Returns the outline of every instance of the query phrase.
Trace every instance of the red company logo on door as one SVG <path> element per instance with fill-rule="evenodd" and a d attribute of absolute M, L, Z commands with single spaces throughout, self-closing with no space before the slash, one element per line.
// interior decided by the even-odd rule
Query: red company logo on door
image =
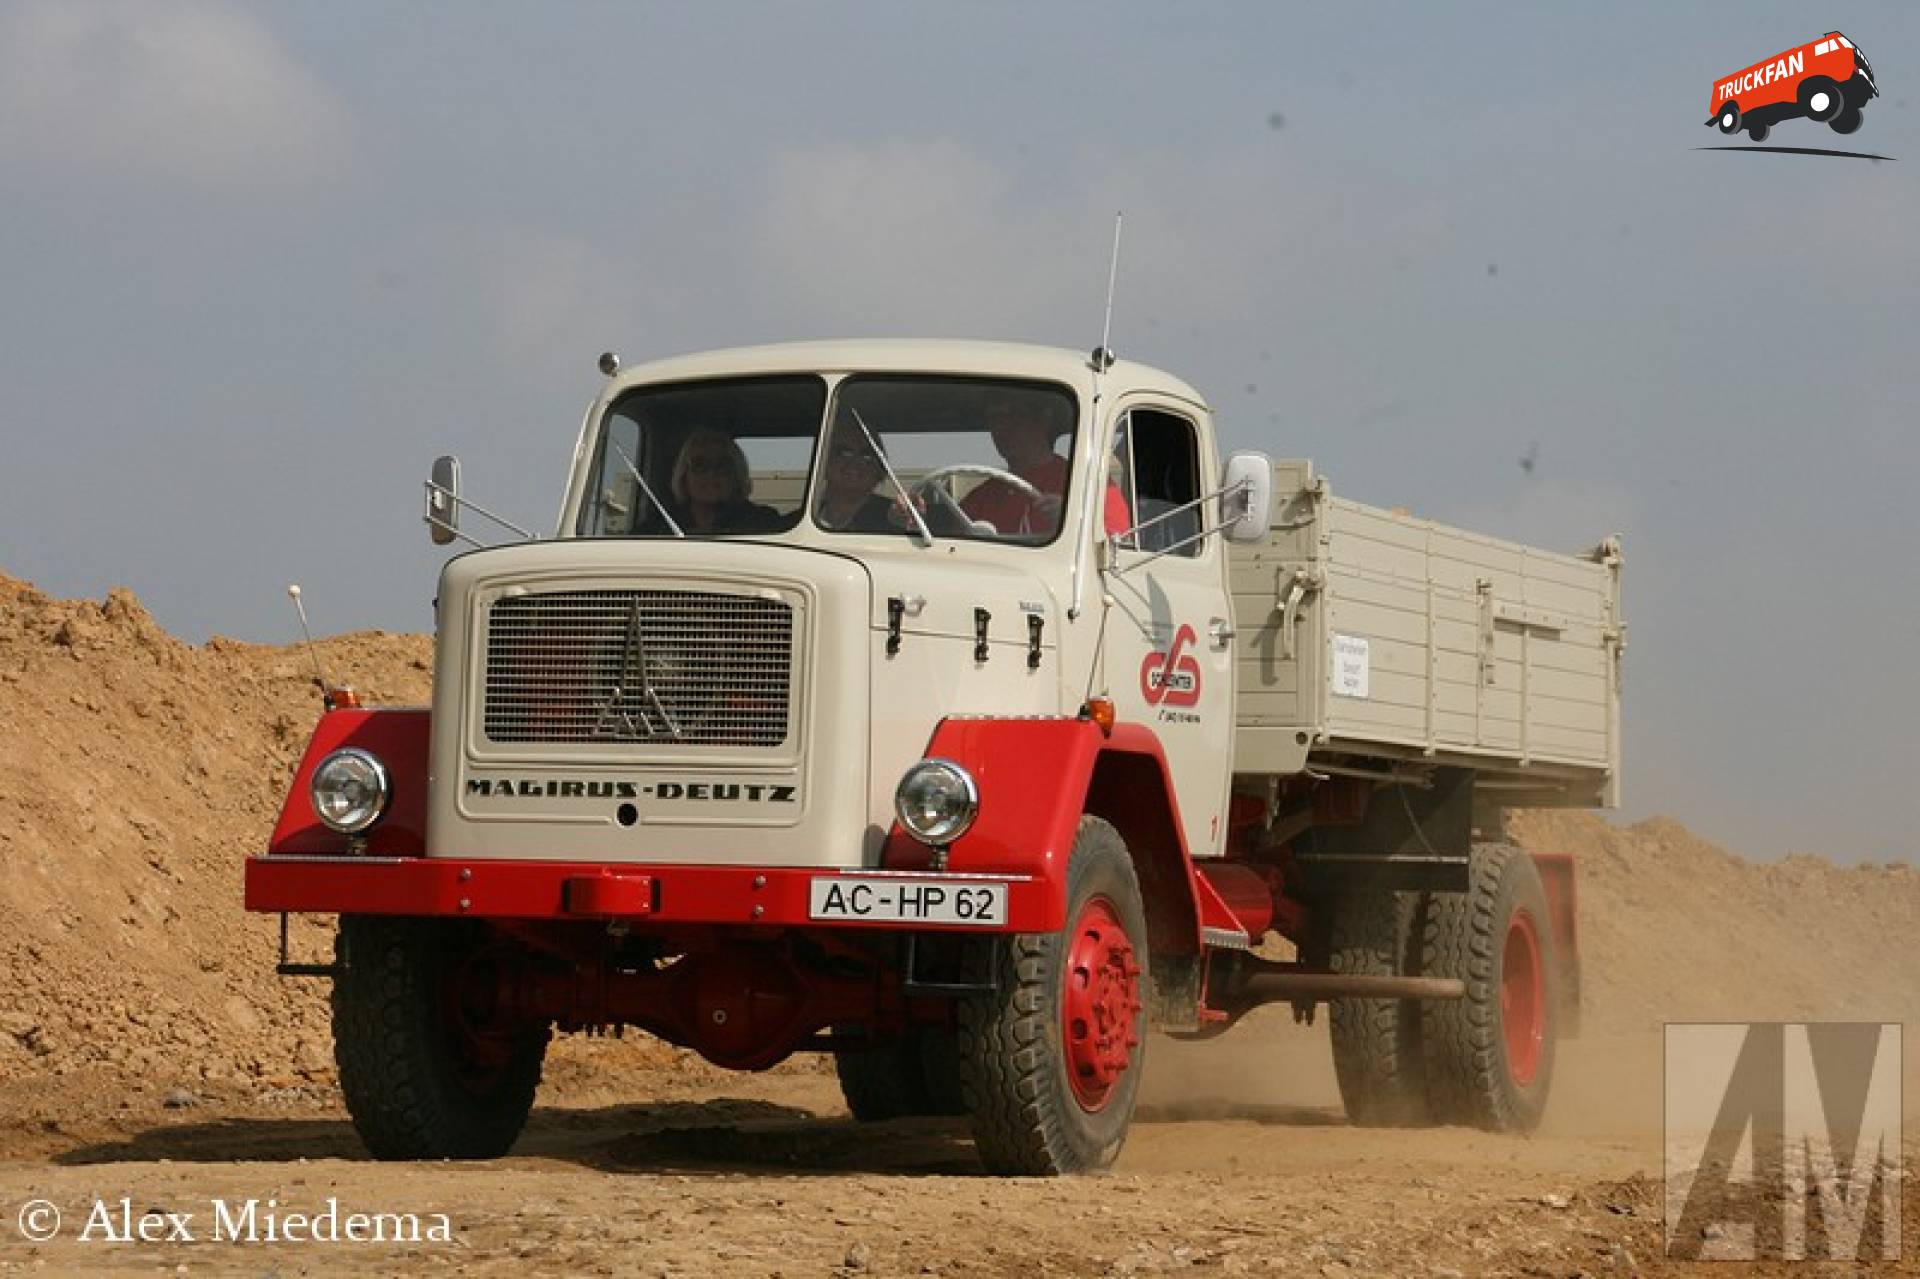
<path fill-rule="evenodd" d="M 1168 650 L 1148 652 L 1142 663 L 1140 677 L 1142 695 L 1149 705 L 1183 708 L 1195 706 L 1200 699 L 1201 669 L 1196 659 L 1186 650 L 1197 641 L 1196 631 L 1189 625 L 1182 624 L 1178 629 Z"/>

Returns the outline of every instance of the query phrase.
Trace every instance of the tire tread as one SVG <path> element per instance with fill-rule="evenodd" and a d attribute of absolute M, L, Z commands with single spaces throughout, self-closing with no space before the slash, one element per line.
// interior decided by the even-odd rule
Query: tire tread
<path fill-rule="evenodd" d="M 1117 906 L 1131 921 L 1141 969 L 1142 1041 L 1117 1093 L 1092 1120 L 1070 1126 L 1068 1108 L 1076 1106 L 1066 1082 L 1052 986 L 1063 960 L 1066 933 L 1008 935 L 1000 944 L 976 949 L 968 963 L 970 980 L 994 983 L 997 994 L 961 1000 L 958 1021 L 960 1088 L 979 1155 L 990 1172 L 1009 1175 L 1059 1175 L 1104 1167 L 1116 1156 L 1125 1137 L 1144 1060 L 1144 1010 L 1149 1003 L 1145 926 L 1136 871 L 1119 832 L 1099 817 L 1081 817 L 1068 870 L 1069 927 L 1082 882 L 1089 875 L 1111 874 L 1119 880 Z"/>
<path fill-rule="evenodd" d="M 1422 936 L 1425 971 L 1430 975 L 1459 977 L 1468 987 L 1464 999 L 1429 1001 L 1422 1017 L 1428 1101 L 1435 1118 L 1443 1122 L 1462 1122 L 1493 1131 L 1526 1131 L 1537 1125 L 1553 1063 L 1553 1039 L 1558 1027 L 1554 954 L 1537 873 L 1526 853 L 1509 844 L 1487 844 L 1474 846 L 1468 892 L 1432 895 Z M 1517 896 L 1535 911 L 1543 972 L 1541 997 L 1546 1000 L 1547 1035 L 1533 1097 L 1524 1096 L 1509 1079 L 1499 1007 L 1501 968 L 1509 908 Z"/>
<path fill-rule="evenodd" d="M 407 1160 L 437 1158 L 482 1159 L 503 1156 L 518 1138 L 537 1091 L 550 1030 L 545 1025 L 519 1042 L 499 1084 L 488 1098 L 460 1097 L 447 1085 L 430 1028 L 440 1014 L 436 977 L 445 931 L 434 921 L 381 917 L 343 916 L 336 938 L 336 959 L 345 968 L 334 984 L 331 1007 L 335 1056 L 342 1094 L 357 1133 L 376 1160 Z"/>

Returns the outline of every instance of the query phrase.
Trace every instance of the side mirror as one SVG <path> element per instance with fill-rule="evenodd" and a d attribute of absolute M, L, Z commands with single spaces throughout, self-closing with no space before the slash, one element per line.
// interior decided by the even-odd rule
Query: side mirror
<path fill-rule="evenodd" d="M 432 542 L 438 546 L 452 543 L 458 534 L 459 498 L 459 462 L 457 456 L 445 455 L 434 460 L 426 486 L 426 509 L 424 518 L 429 527 Z"/>
<path fill-rule="evenodd" d="M 1221 528 L 1226 540 L 1235 543 L 1253 543 L 1267 540 L 1271 520 L 1273 493 L 1272 463 L 1265 454 L 1244 452 L 1231 455 L 1224 467 Z"/>

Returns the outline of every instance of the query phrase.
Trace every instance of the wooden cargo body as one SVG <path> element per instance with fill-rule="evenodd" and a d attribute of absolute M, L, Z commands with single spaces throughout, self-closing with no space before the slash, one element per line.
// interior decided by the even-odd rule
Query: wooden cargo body
<path fill-rule="evenodd" d="M 1259 774 L 1367 762 L 1387 769 L 1418 761 L 1474 768 L 1477 790 L 1498 805 L 1611 807 L 1619 802 L 1619 667 L 1626 636 L 1620 613 L 1620 550 L 1612 538 L 1582 556 L 1548 552 L 1337 497 L 1305 460 L 1275 462 L 1273 518 L 1266 542 L 1233 546 L 1230 579 L 1237 630 L 1236 773 Z"/>

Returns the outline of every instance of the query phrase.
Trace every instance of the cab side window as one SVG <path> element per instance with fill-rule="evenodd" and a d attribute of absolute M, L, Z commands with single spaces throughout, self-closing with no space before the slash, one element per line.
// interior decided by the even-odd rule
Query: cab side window
<path fill-rule="evenodd" d="M 1121 542 L 1125 548 L 1150 553 L 1178 546 L 1171 554 L 1190 558 L 1200 555 L 1204 545 L 1196 538 L 1201 529 L 1201 507 L 1178 510 L 1200 497 L 1197 431 L 1192 423 L 1180 416 L 1159 410 L 1136 408 L 1124 415 L 1116 436 L 1116 466 L 1122 491 L 1128 502 L 1135 530 Z"/>

